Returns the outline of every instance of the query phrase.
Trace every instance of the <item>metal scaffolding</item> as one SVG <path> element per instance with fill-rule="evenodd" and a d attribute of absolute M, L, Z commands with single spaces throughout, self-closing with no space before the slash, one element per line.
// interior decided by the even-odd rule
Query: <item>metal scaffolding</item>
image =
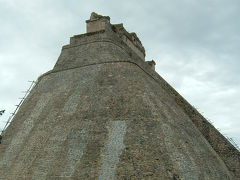
<path fill-rule="evenodd" d="M 31 91 L 34 86 L 35 86 L 36 82 L 37 81 L 29 81 L 27 82 L 31 83 L 29 89 L 28 87 L 27 91 L 25 91 L 21 92 L 25 94 L 24 95 L 22 98 L 18 98 L 21 99 L 19 103 L 16 105 L 15 105 L 16 107 L 13 113 L 11 113 L 11 114 L 6 122 L 5 126 L 4 127 L 1 132 L 0 138 L 2 138 L 3 135 L 5 130 L 6 130 L 6 129 L 10 124 L 15 114 L 16 114 L 20 107 L 22 103 L 23 103 L 27 96 Z"/>

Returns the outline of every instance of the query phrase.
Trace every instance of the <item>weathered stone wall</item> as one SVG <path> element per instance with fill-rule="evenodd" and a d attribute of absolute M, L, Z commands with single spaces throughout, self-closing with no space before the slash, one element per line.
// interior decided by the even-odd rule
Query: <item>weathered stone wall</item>
<path fill-rule="evenodd" d="M 180 96 L 157 74 L 117 37 L 110 36 L 104 32 L 93 34 L 89 36 L 76 36 L 70 45 L 64 47 L 56 65 L 53 70 L 40 77 L 38 83 L 23 104 L 4 134 L 3 142 L 0 146 L 0 179 L 50 179 L 54 178 L 103 179 L 124 179 L 128 178 L 135 179 L 234 179 L 222 159 L 212 148 L 193 122 L 183 105 L 179 103 Z"/>
<path fill-rule="evenodd" d="M 79 68 L 51 73 L 42 77 L 15 117 L 4 136 L 3 145 L 0 150 L 0 171 L 4 173 L 0 175 L 1 179 L 43 179 L 75 177 L 82 179 L 104 179 L 111 178 L 122 179 L 126 178 L 139 179 L 153 178 L 166 179 L 180 178 L 187 179 L 231 179 L 231 176 L 223 162 L 196 128 L 189 117 L 180 109 L 171 96 L 137 66 L 128 62 L 112 62 L 114 63 L 92 65 Z"/>
<path fill-rule="evenodd" d="M 22 105 L 10 125 L 5 132 L 0 147 L 0 179 L 57 179 L 61 178 L 94 179 L 222 179 L 237 179 L 239 175 L 239 152 L 165 81 L 125 43 L 112 31 L 99 31 L 72 37 L 69 45 L 63 47 L 61 54 L 54 68 L 40 77 L 37 84 Z"/>
<path fill-rule="evenodd" d="M 131 33 L 127 32 L 123 26 L 123 24 L 116 24 L 112 25 L 112 27 L 113 32 L 115 32 L 118 37 L 120 37 L 123 42 L 133 51 L 144 61 L 145 59 L 145 48 L 143 47 L 141 42 L 137 36 L 136 33 Z"/>
<path fill-rule="evenodd" d="M 93 12 L 93 14 L 92 12 L 89 20 L 86 20 L 86 32 L 88 33 L 97 32 L 95 31 L 100 31 L 104 30 L 111 29 L 110 18 L 109 16 L 104 16 L 96 14 L 98 13 Z"/>
<path fill-rule="evenodd" d="M 110 26 L 110 22 L 106 19 L 101 19 L 103 20 L 88 21 L 87 24 L 87 33 L 95 32 L 103 30 L 106 30 L 107 28 L 111 28 Z"/>
<path fill-rule="evenodd" d="M 125 61 L 130 62 L 135 64 L 155 80 L 174 98 L 177 103 L 185 112 L 192 120 L 195 125 L 203 135 L 213 148 L 223 160 L 231 172 L 232 172 L 238 177 L 240 177 L 240 155 L 238 150 L 223 136 L 202 116 L 180 95 L 162 78 L 155 72 L 136 55 L 125 45 L 120 43 L 121 42 L 117 37 L 106 34 L 103 32 L 99 32 L 94 34 L 96 35 L 90 37 L 92 38 L 81 39 L 84 36 L 80 36 L 80 40 L 75 40 L 75 43 L 71 44 L 65 49 L 64 47 L 62 54 L 59 59 L 53 71 L 54 72 L 59 70 L 59 65 L 62 57 L 64 62 L 66 63 L 61 66 L 66 68 L 72 68 L 81 66 L 85 66 L 88 64 L 104 63 L 105 62 Z M 76 62 L 71 64 L 71 59 L 64 61 L 64 59 L 71 56 L 70 52 L 77 52 L 77 50 L 69 50 L 75 48 L 79 48 L 80 45 L 83 50 L 85 54 L 79 53 L 85 57 L 89 54 L 96 56 L 94 57 L 89 57 L 83 62 L 74 56 L 72 58 Z M 105 53 L 101 52 L 101 50 L 99 54 L 92 52 L 99 46 L 104 49 Z M 114 58 L 109 58 L 112 53 Z M 100 38 L 102 42 L 97 41 Z M 88 37 L 86 34 L 84 37 Z M 96 43 L 102 44 L 100 45 Z M 103 38 L 108 37 L 105 39 Z"/>
<path fill-rule="evenodd" d="M 177 96 L 176 101 L 183 109 L 188 115 L 199 130 L 208 141 L 213 148 L 223 160 L 227 166 L 230 171 L 234 173 L 237 178 L 240 179 L 240 153 L 223 135 L 213 126 L 198 112 L 186 102 L 183 98 L 178 95 Z"/>
<path fill-rule="evenodd" d="M 123 38 L 123 40 L 127 45 L 128 46 L 143 60 L 145 60 L 145 56 L 136 46 L 136 44 L 135 44 L 130 40 L 126 37 L 128 36 L 123 36 L 122 40 Z"/>

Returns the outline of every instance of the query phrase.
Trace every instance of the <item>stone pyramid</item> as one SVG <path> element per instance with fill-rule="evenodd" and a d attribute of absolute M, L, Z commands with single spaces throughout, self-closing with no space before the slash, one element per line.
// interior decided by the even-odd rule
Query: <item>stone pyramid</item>
<path fill-rule="evenodd" d="M 223 179 L 240 179 L 240 155 L 238 150 L 223 136 L 160 76 L 154 71 L 155 61 L 145 61 L 145 50 L 136 34 L 127 32 L 122 24 L 110 24 L 110 17 L 92 13 L 90 19 L 86 21 L 87 25 L 87 33 L 71 37 L 69 45 L 63 46 L 59 59 L 53 69 L 39 77 L 36 85 L 21 106 L 10 125 L 3 134 L 2 141 L 0 145 L 0 179 L 4 180 L 31 179 L 97 179 L 101 180 L 122 179 L 169 179 L 173 180 L 182 179 L 188 180 Z"/>

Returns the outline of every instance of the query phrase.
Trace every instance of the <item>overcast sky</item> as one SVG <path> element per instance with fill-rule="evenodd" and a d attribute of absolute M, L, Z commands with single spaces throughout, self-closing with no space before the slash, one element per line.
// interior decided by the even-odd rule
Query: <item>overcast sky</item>
<path fill-rule="evenodd" d="M 76 0 L 61 1 L 57 0 L 0 0 L 0 109 L 6 109 L 5 113 L 0 119 L 1 128 L 20 100 L 18 98 L 24 95 L 20 92 L 27 89 L 29 85 L 28 80 L 36 80 L 39 75 L 51 69 L 54 65 L 61 51 L 61 47 L 69 42 L 69 38 L 74 35 L 85 33 L 85 20 L 89 19 L 90 13 L 94 11 L 100 14 L 111 16 L 111 23 L 124 23 L 125 28 L 131 32 L 135 31 L 146 49 L 146 60 L 154 59 L 157 64 L 157 72 L 165 79 L 184 97 L 193 105 L 225 135 L 234 139 L 240 147 L 240 78 L 239 74 L 240 66 L 240 0 L 234 0 L 123 0 L 119 1 L 107 0 L 88 1 Z"/>

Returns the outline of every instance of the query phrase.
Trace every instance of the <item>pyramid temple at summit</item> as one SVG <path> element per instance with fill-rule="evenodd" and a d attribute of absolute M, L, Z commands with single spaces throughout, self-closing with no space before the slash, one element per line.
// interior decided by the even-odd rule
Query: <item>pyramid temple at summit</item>
<path fill-rule="evenodd" d="M 110 24 L 110 16 L 104 16 L 92 13 L 90 19 L 86 21 L 87 30 L 85 34 L 76 35 L 70 38 L 70 43 L 62 47 L 61 53 L 53 69 L 40 76 L 36 84 L 22 104 L 7 129 L 3 132 L 0 147 L 0 180 L 29 180 L 76 179 L 83 180 L 87 179 L 110 180 L 116 179 L 123 180 L 133 179 L 166 180 L 231 180 L 240 179 L 240 152 L 214 127 L 192 106 L 155 71 L 155 61 L 145 61 L 145 50 L 136 33 L 129 33 L 122 24 Z"/>

